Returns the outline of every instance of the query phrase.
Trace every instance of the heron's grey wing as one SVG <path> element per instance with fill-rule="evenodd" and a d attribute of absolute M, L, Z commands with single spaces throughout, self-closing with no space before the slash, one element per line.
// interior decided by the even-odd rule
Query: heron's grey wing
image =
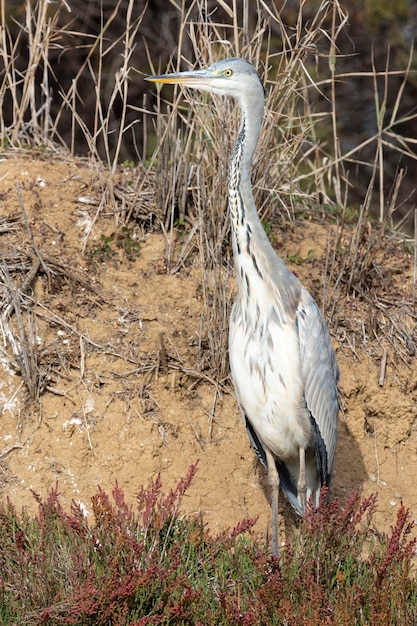
<path fill-rule="evenodd" d="M 337 386 L 339 378 L 339 370 L 327 326 L 315 302 L 307 290 L 303 288 L 296 313 L 296 323 L 299 335 L 300 355 L 302 374 L 305 384 L 305 400 L 311 415 L 313 430 L 315 434 L 315 448 L 321 480 L 329 486 L 334 463 L 338 428 L 338 417 L 339 407 Z"/>

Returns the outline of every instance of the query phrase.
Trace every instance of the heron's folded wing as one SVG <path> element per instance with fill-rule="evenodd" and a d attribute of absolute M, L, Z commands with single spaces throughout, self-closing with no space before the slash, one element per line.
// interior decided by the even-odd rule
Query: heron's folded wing
<path fill-rule="evenodd" d="M 329 485 L 331 475 L 333 468 L 337 439 L 339 406 L 337 385 L 339 378 L 339 370 L 327 326 L 315 302 L 307 290 L 303 288 L 296 313 L 296 321 L 299 337 L 301 368 L 304 382 L 306 403 L 311 415 L 313 430 L 316 436 L 316 453 L 322 478 Z"/>

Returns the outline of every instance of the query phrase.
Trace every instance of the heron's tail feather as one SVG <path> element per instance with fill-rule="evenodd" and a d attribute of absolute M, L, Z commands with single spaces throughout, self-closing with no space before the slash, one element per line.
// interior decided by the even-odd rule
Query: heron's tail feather
<path fill-rule="evenodd" d="M 276 464 L 280 480 L 280 484 L 290 503 L 299 515 L 304 515 L 297 496 L 297 489 L 288 469 L 285 465 L 276 461 Z M 267 468 L 266 454 L 261 442 L 247 417 L 245 416 L 246 429 L 252 446 L 256 453 L 260 461 L 265 468 Z"/>
<path fill-rule="evenodd" d="M 303 511 L 298 500 L 297 493 L 297 489 L 292 479 L 288 469 L 285 465 L 280 463 L 276 460 L 276 464 L 280 480 L 280 485 L 283 491 L 288 499 L 290 503 L 297 513 L 301 516 L 303 515 Z"/>

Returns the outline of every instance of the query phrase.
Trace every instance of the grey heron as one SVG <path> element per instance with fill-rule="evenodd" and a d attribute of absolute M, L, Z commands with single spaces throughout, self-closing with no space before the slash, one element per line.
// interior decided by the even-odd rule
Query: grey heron
<path fill-rule="evenodd" d="M 278 494 L 280 485 L 294 508 L 301 516 L 304 512 L 308 498 L 317 508 L 323 484 L 329 488 L 334 464 L 338 425 L 338 390 L 339 370 L 327 326 L 315 301 L 307 290 L 274 251 L 257 214 L 251 184 L 251 163 L 260 133 L 264 108 L 264 90 L 255 68 L 242 57 L 220 60 L 205 69 L 146 77 L 156 83 L 171 83 L 234 98 L 238 101 L 241 111 L 240 129 L 231 155 L 229 168 L 228 197 L 237 288 L 237 294 L 231 315 L 229 333 L 229 361 L 236 394 L 251 443 L 263 465 L 267 468 L 271 497 L 272 521 L 272 552 L 278 555 Z"/>

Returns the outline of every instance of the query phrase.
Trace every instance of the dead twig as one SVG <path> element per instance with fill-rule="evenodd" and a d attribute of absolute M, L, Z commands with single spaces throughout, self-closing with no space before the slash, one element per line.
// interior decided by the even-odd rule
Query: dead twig
<path fill-rule="evenodd" d="M 74 406 L 76 406 L 76 402 L 71 398 L 65 390 L 60 389 L 50 386 L 46 386 L 45 389 L 55 395 L 62 396 L 69 400 Z"/>
<path fill-rule="evenodd" d="M 37 302 L 37 309 L 42 308 L 45 312 L 45 314 L 36 309 L 36 315 L 43 319 L 47 320 L 49 322 L 54 322 L 63 327 L 68 329 L 89 344 L 104 354 L 107 354 L 124 360 L 131 363 L 137 363 L 137 361 L 126 355 L 121 354 L 115 350 L 111 350 L 102 345 L 98 344 L 93 341 L 86 335 L 80 331 L 61 317 L 51 311 L 41 303 Z"/>
<path fill-rule="evenodd" d="M 21 192 L 20 186 L 18 182 L 16 182 L 16 186 L 18 199 L 20 207 L 22 212 L 23 218 L 28 235 L 32 248 L 40 263 L 46 275 L 50 278 L 51 271 L 46 264 L 42 257 L 34 240 L 33 234 L 30 227 L 27 216 Z"/>
<path fill-rule="evenodd" d="M 199 425 L 198 432 L 188 414 L 187 415 L 187 419 L 190 427 L 193 433 L 198 444 L 202 450 L 203 451 L 205 451 L 205 448 L 200 426 Z"/>
<path fill-rule="evenodd" d="M 159 332 L 159 337 L 160 349 L 159 354 L 160 368 L 164 376 L 165 375 L 166 375 L 168 371 L 167 360 L 167 356 L 166 349 L 164 341 L 164 334 L 162 331 L 160 334 Z"/>
<path fill-rule="evenodd" d="M 38 257 L 33 254 L 28 254 L 32 261 L 31 267 L 25 277 L 20 288 L 18 289 L 13 286 L 4 256 L 2 254 L 2 259 L 5 276 L 10 295 L 10 302 L 3 312 L 3 317 L 10 317 L 14 310 L 16 312 L 16 307 L 21 298 L 17 299 L 16 294 L 26 294 L 37 274 L 41 263 Z"/>
<path fill-rule="evenodd" d="M 383 357 L 382 357 L 380 369 L 379 384 L 382 388 L 383 384 L 384 386 L 386 368 L 387 362 L 387 355 L 388 353 L 386 348 L 384 348 L 383 351 Z"/>
<path fill-rule="evenodd" d="M 1 316 L 0 322 L 4 345 L 10 345 L 22 376 L 26 384 L 31 395 L 36 396 L 38 392 L 37 353 L 36 334 L 34 331 L 34 321 L 32 311 L 26 316 L 26 327 L 23 318 L 21 304 L 21 291 L 13 283 L 3 253 L 1 253 L 2 261 L 2 270 L 5 282 L 10 294 L 11 302 Z M 17 333 L 12 328 L 10 324 L 10 313 L 14 310 L 17 327 Z M 33 267 L 29 274 L 33 274 Z"/>
<path fill-rule="evenodd" d="M 42 422 L 42 406 L 39 402 L 39 412 L 38 421 L 35 427 L 22 443 L 15 443 L 11 445 L 7 448 L 0 452 L 0 461 L 7 457 L 13 450 L 19 449 L 23 449 L 33 436 L 40 427 Z"/>

